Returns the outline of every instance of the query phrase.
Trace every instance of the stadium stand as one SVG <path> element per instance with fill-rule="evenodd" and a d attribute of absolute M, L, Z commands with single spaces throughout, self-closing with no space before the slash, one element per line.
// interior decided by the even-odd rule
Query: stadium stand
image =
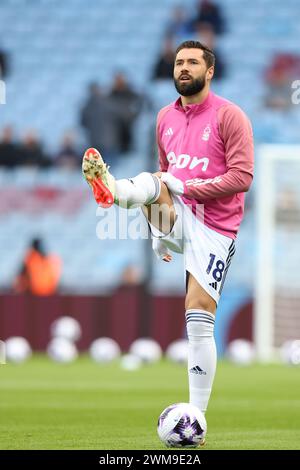
<path fill-rule="evenodd" d="M 108 91 L 115 72 L 122 69 L 138 92 L 148 96 L 153 108 L 144 112 L 135 125 L 133 152 L 115 170 L 116 177 L 126 177 L 148 168 L 151 160 L 149 129 L 154 127 L 156 111 L 177 96 L 170 81 L 151 81 L 153 68 L 160 51 L 166 29 L 178 0 L 131 0 L 127 2 L 116 0 L 73 0 L 72 5 L 56 0 L 29 2 L 25 0 L 3 0 L 0 5 L 1 45 L 10 56 L 11 68 L 7 83 L 7 105 L 1 106 L 0 127 L 11 124 L 19 136 L 29 129 L 35 129 L 50 152 L 56 152 L 62 137 L 68 129 L 75 131 L 82 146 L 86 145 L 79 125 L 78 116 L 89 83 L 95 79 Z M 10 170 L 0 169 L 1 196 L 0 201 L 0 247 L 2 262 L 0 266 L 0 289 L 8 291 L 29 240 L 35 236 L 42 236 L 48 248 L 59 254 L 63 261 L 61 292 L 99 292 L 116 287 L 120 281 L 122 272 L 129 263 L 143 265 L 145 245 L 144 240 L 99 240 L 96 236 L 97 219 L 95 205 L 79 172 L 53 168 L 41 171 L 32 168 Z M 298 7 L 298 1 L 258 0 L 249 3 L 238 0 L 217 1 L 222 7 L 226 22 L 226 32 L 216 40 L 218 49 L 227 64 L 226 78 L 219 81 L 214 88 L 215 92 L 235 101 L 247 112 L 253 123 L 256 142 L 299 142 L 300 113 L 295 106 L 288 110 L 275 112 L 264 107 L 263 100 L 266 90 L 263 75 L 274 54 L 280 52 L 298 53 L 299 21 L 294 12 Z M 251 192 L 248 196 L 250 208 L 241 230 L 237 247 L 239 263 L 233 262 L 224 297 L 225 304 L 232 287 L 237 285 L 246 298 L 252 288 L 252 269 L 255 241 L 253 234 L 254 215 L 251 210 Z M 172 269 L 153 259 L 152 289 L 157 292 L 173 291 L 181 295 L 184 291 L 180 258 L 176 257 Z M 195 12 L 195 1 L 189 0 L 183 4 L 191 18 Z"/>

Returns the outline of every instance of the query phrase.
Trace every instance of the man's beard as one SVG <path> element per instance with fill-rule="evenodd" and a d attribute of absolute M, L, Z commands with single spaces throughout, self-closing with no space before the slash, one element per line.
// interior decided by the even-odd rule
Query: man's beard
<path fill-rule="evenodd" d="M 194 95 L 202 91 L 205 86 L 206 83 L 205 76 L 199 78 L 193 79 L 192 78 L 190 82 L 180 82 L 180 80 L 174 78 L 174 81 L 175 87 L 177 91 L 180 95 L 185 96 L 185 97 Z"/>

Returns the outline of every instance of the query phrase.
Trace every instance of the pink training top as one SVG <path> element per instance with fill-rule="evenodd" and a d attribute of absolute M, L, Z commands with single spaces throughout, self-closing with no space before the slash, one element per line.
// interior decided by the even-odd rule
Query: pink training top
<path fill-rule="evenodd" d="M 248 191 L 253 178 L 254 159 L 253 138 L 251 124 L 243 111 L 238 106 L 210 92 L 202 104 L 193 104 L 182 107 L 181 98 L 160 110 L 157 120 L 157 140 L 159 152 L 159 161 L 160 171 L 169 172 L 184 182 L 184 193 L 182 197 L 183 202 L 192 206 L 193 212 L 197 215 L 196 208 L 197 204 L 204 204 L 204 224 L 210 228 L 224 235 L 235 239 L 244 213 L 244 192 Z"/>

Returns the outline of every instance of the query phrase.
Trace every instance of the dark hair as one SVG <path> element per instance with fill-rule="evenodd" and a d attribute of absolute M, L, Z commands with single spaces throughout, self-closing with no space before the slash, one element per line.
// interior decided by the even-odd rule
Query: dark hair
<path fill-rule="evenodd" d="M 46 255 L 46 252 L 43 245 L 43 241 L 39 238 L 33 238 L 31 241 L 31 248 L 35 250 L 39 253 L 44 256 Z"/>
<path fill-rule="evenodd" d="M 183 42 L 177 47 L 176 52 L 176 56 L 180 50 L 185 49 L 190 49 L 194 48 L 199 49 L 203 51 L 203 58 L 208 68 L 215 65 L 215 56 L 212 50 L 207 47 L 203 44 L 198 41 L 189 40 Z"/>

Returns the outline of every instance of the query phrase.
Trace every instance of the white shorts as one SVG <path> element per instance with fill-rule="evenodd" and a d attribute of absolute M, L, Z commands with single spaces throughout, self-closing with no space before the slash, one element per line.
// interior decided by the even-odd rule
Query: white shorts
<path fill-rule="evenodd" d="M 188 273 L 192 274 L 193 276 L 205 291 L 218 303 L 232 258 L 235 252 L 235 244 L 234 240 L 219 233 L 205 226 L 193 213 L 191 209 L 182 201 L 180 197 L 172 195 L 176 214 L 176 220 L 170 233 L 165 235 L 158 230 L 151 224 L 149 224 L 153 236 L 162 240 L 168 249 L 184 255 L 184 263 L 186 274 L 186 281 L 188 281 Z"/>

